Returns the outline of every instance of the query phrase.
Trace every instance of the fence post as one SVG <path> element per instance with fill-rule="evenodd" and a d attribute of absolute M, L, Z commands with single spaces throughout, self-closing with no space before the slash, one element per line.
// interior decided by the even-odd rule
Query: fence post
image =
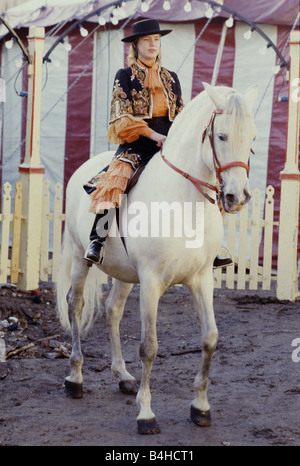
<path fill-rule="evenodd" d="M 20 180 L 16 184 L 16 188 L 14 204 L 13 223 L 13 236 L 12 241 L 11 264 L 11 268 L 10 279 L 11 283 L 18 283 L 19 271 L 20 249 L 21 218 L 22 216 L 22 184 Z"/>
<path fill-rule="evenodd" d="M 27 118 L 26 127 L 26 140 L 25 159 L 23 164 L 19 166 L 20 177 L 23 187 L 23 195 L 22 210 L 23 220 L 21 230 L 20 257 L 20 271 L 18 283 L 18 288 L 24 290 L 33 290 L 39 288 L 39 273 L 41 241 L 41 225 L 43 194 L 43 182 L 44 168 L 41 164 L 40 157 L 40 128 L 43 55 L 45 32 L 44 27 L 30 27 L 28 39 L 29 49 L 28 82 Z"/>
<path fill-rule="evenodd" d="M 278 253 L 277 294 L 277 299 L 284 299 L 294 301 L 298 292 L 297 263 L 298 230 L 299 212 L 300 174 L 298 167 L 299 130 L 300 90 L 300 31 L 295 31 L 291 33 L 290 42 L 290 70 L 289 93 L 288 125 L 286 159 L 284 170 L 280 172 L 281 186 L 280 215 Z"/>
<path fill-rule="evenodd" d="M 7 283 L 7 277 L 10 273 L 9 268 L 9 261 L 8 257 L 9 245 L 9 238 L 11 218 L 11 186 L 7 181 L 4 185 L 3 205 L 2 210 L 1 235 L 0 261 L 0 283 Z"/>

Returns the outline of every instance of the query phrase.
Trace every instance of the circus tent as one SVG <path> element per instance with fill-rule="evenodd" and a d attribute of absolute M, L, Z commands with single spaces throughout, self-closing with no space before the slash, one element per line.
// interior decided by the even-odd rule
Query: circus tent
<path fill-rule="evenodd" d="M 275 221 L 279 215 L 280 183 L 279 175 L 284 166 L 285 159 L 288 103 L 288 76 L 286 67 L 278 67 L 280 60 L 272 47 L 266 47 L 267 43 L 264 38 L 238 17 L 231 17 L 225 10 L 215 9 L 212 16 L 208 14 L 208 4 L 197 0 L 171 0 L 167 2 L 156 0 L 136 0 L 118 3 L 118 17 L 114 14 L 116 2 L 104 0 L 97 2 L 60 0 L 30 0 L 3 13 L 3 17 L 16 31 L 26 46 L 27 42 L 28 27 L 33 25 L 46 27 L 45 54 L 68 27 L 80 19 L 89 16 L 79 27 L 74 28 L 53 50 L 50 61 L 44 63 L 41 127 L 41 159 L 46 170 L 45 177 L 49 180 L 54 193 L 54 185 L 58 182 L 65 187 L 71 175 L 84 161 L 98 153 L 115 147 L 108 143 L 106 137 L 113 79 L 117 70 L 126 65 L 126 47 L 120 39 L 129 34 L 132 22 L 144 18 L 157 18 L 163 26 L 174 29 L 172 33 L 162 39 L 163 65 L 178 74 L 182 87 L 184 102 L 187 103 L 203 89 L 202 81 L 221 85 L 231 86 L 242 93 L 249 85 L 259 84 L 259 95 L 255 110 L 255 118 L 258 132 L 251 161 L 250 187 L 261 191 L 263 201 L 267 185 L 275 187 Z M 19 178 L 18 167 L 24 158 L 26 123 L 26 97 L 21 97 L 26 89 L 27 67 L 22 65 L 21 52 L 16 44 L 9 48 L 5 45 L 9 40 L 8 30 L 1 24 L 0 29 L 0 55 L 1 77 L 5 84 L 6 97 L 2 105 L 1 138 L 1 183 L 8 181 L 13 185 Z M 299 27 L 299 9 L 298 0 L 226 0 L 222 3 L 256 25 L 276 46 L 286 61 L 289 61 L 289 36 L 292 29 Z M 108 6 L 100 14 L 106 20 L 105 26 L 92 11 L 101 6 Z M 190 3 L 190 8 L 185 8 L 186 3 Z"/>

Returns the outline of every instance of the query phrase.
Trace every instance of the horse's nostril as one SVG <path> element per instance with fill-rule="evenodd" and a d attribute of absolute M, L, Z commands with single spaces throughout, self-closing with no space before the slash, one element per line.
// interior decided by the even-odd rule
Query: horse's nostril
<path fill-rule="evenodd" d="M 235 195 L 230 193 L 229 193 L 225 195 L 227 202 L 233 204 L 235 201 Z"/>

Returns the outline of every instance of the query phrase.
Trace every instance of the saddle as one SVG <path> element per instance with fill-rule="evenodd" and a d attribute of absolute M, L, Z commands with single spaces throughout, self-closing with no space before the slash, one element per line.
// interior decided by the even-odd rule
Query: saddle
<path fill-rule="evenodd" d="M 136 184 L 137 183 L 140 176 L 144 169 L 145 169 L 146 163 L 144 164 L 139 166 L 135 171 L 129 180 L 128 183 L 127 187 L 124 193 L 124 194 L 128 194 L 131 190 Z"/>
<path fill-rule="evenodd" d="M 137 182 L 147 163 L 148 162 L 146 162 L 142 164 L 136 169 L 131 177 L 128 182 L 127 187 L 124 193 L 124 194 L 128 194 L 132 188 L 136 185 Z M 84 190 L 90 195 L 96 188 L 96 178 L 93 178 L 87 182 L 83 185 Z M 103 169 L 100 173 L 108 171 L 109 165 Z"/>

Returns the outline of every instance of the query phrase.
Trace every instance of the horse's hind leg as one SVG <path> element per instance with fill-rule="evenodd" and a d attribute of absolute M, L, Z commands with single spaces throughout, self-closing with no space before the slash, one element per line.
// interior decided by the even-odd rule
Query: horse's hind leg
<path fill-rule="evenodd" d="M 209 382 L 209 372 L 212 358 L 216 349 L 218 338 L 218 333 L 215 320 L 213 306 L 213 274 L 209 271 L 196 277 L 193 282 L 189 287 L 193 295 L 195 307 L 201 325 L 202 341 L 202 352 L 199 371 L 196 376 L 194 384 L 196 396 L 191 405 L 191 420 L 196 424 L 200 426 L 209 426 L 211 422 L 210 411 L 210 406 L 207 397 L 207 393 Z"/>
<path fill-rule="evenodd" d="M 70 322 L 72 339 L 72 351 L 70 359 L 70 375 L 65 380 L 65 387 L 66 393 L 74 398 L 82 398 L 83 395 L 82 374 L 83 356 L 81 351 L 80 332 L 80 321 L 84 304 L 83 293 L 85 283 L 88 272 L 88 268 L 83 260 L 74 260 L 72 265 L 71 280 L 71 286 L 67 295 L 68 309 L 68 313 Z"/>
<path fill-rule="evenodd" d="M 115 280 L 112 288 L 105 304 L 106 310 L 107 322 L 109 330 L 111 347 L 112 359 L 111 369 L 113 373 L 119 380 L 119 387 L 123 394 L 136 394 L 138 389 L 136 381 L 134 377 L 130 375 L 126 369 L 125 363 L 122 354 L 119 329 L 119 325 L 122 317 L 125 304 L 133 285 L 117 280 Z"/>

